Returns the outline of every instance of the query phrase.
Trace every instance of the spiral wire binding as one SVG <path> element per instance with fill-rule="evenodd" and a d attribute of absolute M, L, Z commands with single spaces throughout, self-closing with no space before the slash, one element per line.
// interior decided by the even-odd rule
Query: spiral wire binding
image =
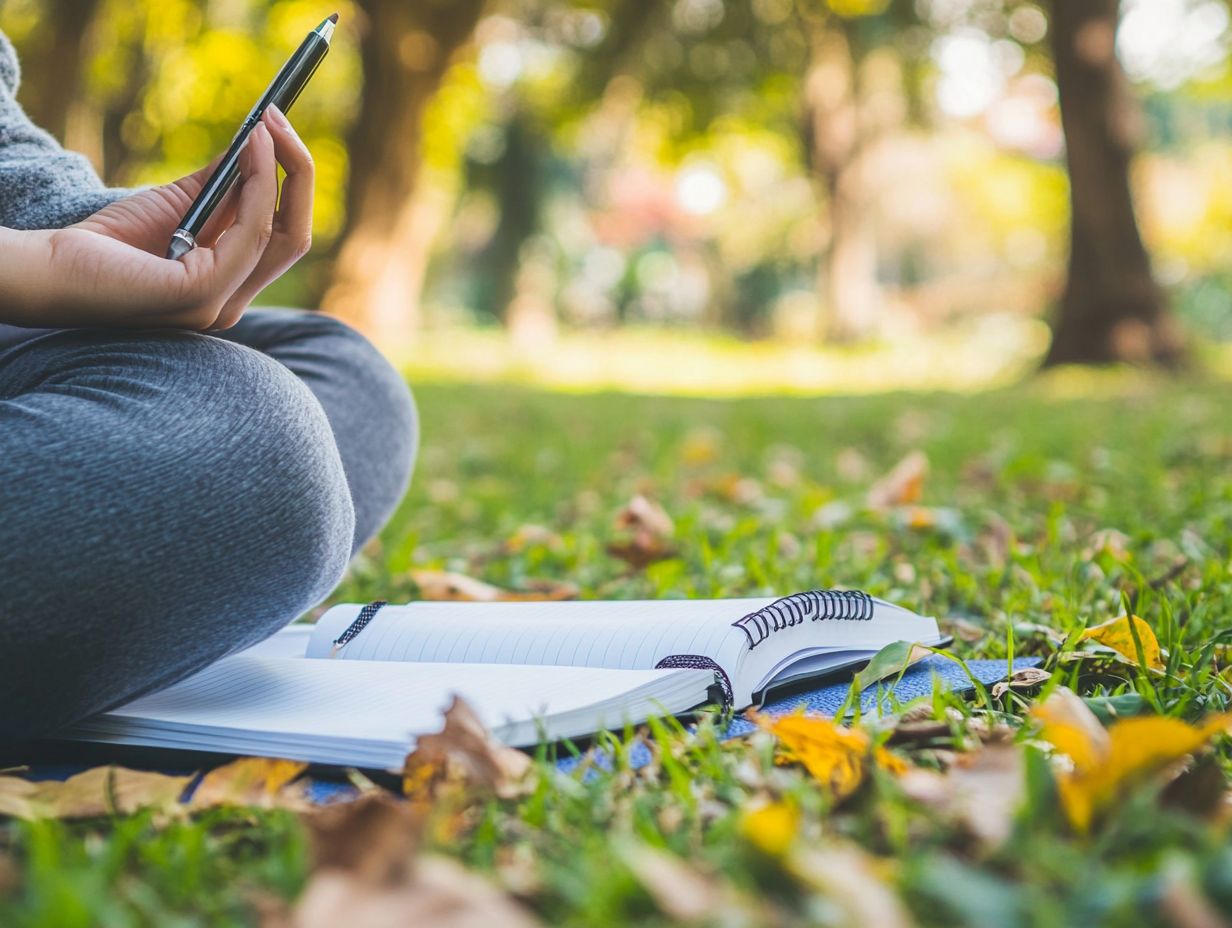
<path fill-rule="evenodd" d="M 729 711 L 734 703 L 734 691 L 729 677 L 724 669 L 712 659 L 703 655 L 689 654 L 680 654 L 665 657 L 656 664 L 654 669 L 704 669 L 713 671 L 715 675 L 715 685 L 719 689 L 721 698 L 721 707 L 724 712 Z"/>
<path fill-rule="evenodd" d="M 810 621 L 829 620 L 854 620 L 867 621 L 873 618 L 874 604 L 871 596 L 861 591 L 827 590 L 813 590 L 785 596 L 731 624 L 745 633 L 751 650 L 769 638 L 772 633 Z"/>

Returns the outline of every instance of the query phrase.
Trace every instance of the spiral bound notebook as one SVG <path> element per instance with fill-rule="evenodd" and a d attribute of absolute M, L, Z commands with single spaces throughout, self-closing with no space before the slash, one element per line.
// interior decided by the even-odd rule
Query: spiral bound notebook
<path fill-rule="evenodd" d="M 182 682 L 71 727 L 60 738 L 125 745 L 295 758 L 325 764 L 391 769 L 399 766 L 419 735 L 439 730 L 443 708 L 455 693 L 468 701 L 500 740 L 519 746 L 591 734 L 658 715 L 677 715 L 710 702 L 741 708 L 761 702 L 769 692 L 857 665 L 898 639 L 933 644 L 942 641 L 935 621 L 858 591 L 813 590 L 776 599 L 510 603 L 346 604 L 331 608 L 315 626 L 293 626 L 255 647 L 224 659 Z"/>

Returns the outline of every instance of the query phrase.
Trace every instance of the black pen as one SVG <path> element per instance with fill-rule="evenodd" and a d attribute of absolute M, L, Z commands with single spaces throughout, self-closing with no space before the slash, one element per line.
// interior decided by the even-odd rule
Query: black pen
<path fill-rule="evenodd" d="M 309 34 L 276 75 L 240 127 L 223 158 L 182 219 L 172 236 L 166 255 L 167 259 L 179 259 L 197 246 L 196 238 L 238 177 L 238 158 L 250 134 L 259 122 L 266 108 L 272 104 L 286 114 L 329 50 L 338 15 L 334 13 Z"/>

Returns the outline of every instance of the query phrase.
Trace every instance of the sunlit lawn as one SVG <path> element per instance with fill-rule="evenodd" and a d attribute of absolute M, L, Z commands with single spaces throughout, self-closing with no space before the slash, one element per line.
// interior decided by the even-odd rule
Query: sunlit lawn
<path fill-rule="evenodd" d="M 1152 676 L 1125 664 L 1068 665 L 1053 676 L 1085 695 L 1138 693 L 1121 706 L 1194 718 L 1222 709 L 1229 700 L 1220 651 L 1201 652 L 1232 615 L 1232 388 L 1226 382 L 1068 375 L 985 393 L 897 393 L 863 396 L 696 399 L 615 393 L 563 394 L 509 386 L 417 385 L 424 443 L 415 485 L 392 524 L 357 564 L 337 599 L 409 598 L 411 566 L 445 567 L 515 587 L 533 578 L 571 579 L 586 597 L 687 597 L 783 592 L 834 584 L 858 587 L 959 624 L 958 654 L 983 657 L 1052 653 L 1055 647 L 1029 624 L 1068 630 L 1117 616 L 1126 600 L 1174 654 L 1174 676 Z M 432 844 L 484 871 L 554 925 L 673 924 L 673 906 L 638 876 L 663 848 L 722 904 L 702 914 L 703 924 L 872 924 L 862 903 L 886 893 L 925 925 L 1175 924 L 1176 906 L 1202 904 L 1232 916 L 1232 849 L 1221 814 L 1166 807 L 1150 785 L 1131 792 L 1083 838 L 1070 832 L 1038 751 L 1022 813 L 1000 846 L 981 845 L 939 814 L 905 798 L 892 776 L 879 774 L 836 810 L 813 778 L 796 767 L 774 767 L 765 737 L 726 744 L 671 736 L 657 763 L 639 774 L 621 768 L 587 779 L 545 777 L 530 798 L 440 810 Z M 0 831 L 13 863 L 0 868 L 0 925 L 179 925 L 256 922 L 257 897 L 293 897 L 305 879 L 303 836 L 290 813 L 233 813 L 157 829 L 143 818 L 82 824 L 17 824 Z M 605 552 L 614 514 L 636 492 L 653 497 L 675 518 L 678 556 L 637 572 Z M 929 455 L 923 518 L 871 514 L 862 505 L 869 485 L 914 448 Z M 750 839 L 746 816 L 759 802 L 784 798 L 799 812 L 792 854 L 768 853 Z M 951 749 L 971 749 L 970 720 L 955 719 L 952 731 L 901 752 L 914 763 L 936 767 Z M 1033 694 L 998 700 L 995 716 L 1017 728 Z M 831 871 L 857 874 L 837 885 Z"/>

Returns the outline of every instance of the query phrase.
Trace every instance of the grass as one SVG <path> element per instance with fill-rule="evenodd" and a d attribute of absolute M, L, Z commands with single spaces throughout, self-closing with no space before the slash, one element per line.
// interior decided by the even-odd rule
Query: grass
<path fill-rule="evenodd" d="M 1053 676 L 1086 696 L 1129 696 L 1120 703 L 1190 719 L 1226 708 L 1229 691 L 1218 643 L 1232 613 L 1232 389 L 1226 383 L 1060 375 L 1021 387 L 971 395 L 904 393 L 858 397 L 705 400 L 617 394 L 565 395 L 505 386 L 425 385 L 418 390 L 425 439 L 415 485 L 388 528 L 358 561 L 336 599 L 410 598 L 409 567 L 441 566 L 514 587 L 536 577 L 570 578 L 590 597 L 692 597 L 781 592 L 832 584 L 854 586 L 961 624 L 956 653 L 968 658 L 1053 653 L 1038 625 L 1065 632 L 1114 617 L 1128 606 L 1152 625 L 1170 654 L 1170 675 L 1149 675 L 1133 666 L 1072 664 Z M 674 924 L 671 909 L 637 877 L 639 855 L 666 849 L 726 902 L 713 923 L 763 925 L 859 924 L 859 911 L 825 876 L 834 858 L 781 859 L 750 842 L 744 823 L 756 801 L 784 797 L 798 809 L 802 848 L 860 847 L 879 860 L 858 898 L 890 891 L 922 926 L 1181 925 L 1198 904 L 1232 918 L 1232 846 L 1223 814 L 1187 813 L 1150 786 L 1134 791 L 1086 837 L 1066 827 L 1046 761 L 1032 750 L 1026 803 L 1007 844 L 977 848 L 952 822 L 905 796 L 892 777 L 878 772 L 857 795 L 837 808 L 803 769 L 775 766 L 767 737 L 723 744 L 705 729 L 695 739 L 664 730 L 655 764 L 639 772 L 621 764 L 585 779 L 546 776 L 528 798 L 437 810 L 430 842 L 506 886 L 551 925 Z M 305 838 L 291 813 L 234 811 L 159 827 L 144 816 L 80 824 L 9 823 L 0 834 L 0 924 L 9 926 L 257 924 L 263 898 L 293 898 L 306 878 Z M 639 491 L 654 497 L 675 517 L 679 556 L 637 573 L 604 552 L 615 512 Z M 933 512 L 926 527 L 863 512 L 859 504 L 872 481 L 916 447 L 932 462 L 922 501 Z M 907 752 L 917 764 L 936 765 L 950 749 L 969 746 L 974 707 L 962 704 L 951 734 Z M 1031 697 L 1012 695 L 997 702 L 996 718 L 1020 726 Z M 557 536 L 521 545 L 519 528 L 543 525 Z M 1227 777 L 1229 752 L 1223 744 L 1212 761 Z"/>

